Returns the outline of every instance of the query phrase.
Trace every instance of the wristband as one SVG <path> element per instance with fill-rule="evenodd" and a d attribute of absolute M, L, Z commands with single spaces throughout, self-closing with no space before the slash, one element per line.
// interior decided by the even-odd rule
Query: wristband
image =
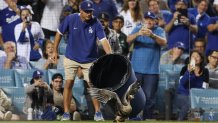
<path fill-rule="evenodd" d="M 152 33 L 150 36 L 150 38 L 155 39 L 156 39 L 156 35 Z"/>

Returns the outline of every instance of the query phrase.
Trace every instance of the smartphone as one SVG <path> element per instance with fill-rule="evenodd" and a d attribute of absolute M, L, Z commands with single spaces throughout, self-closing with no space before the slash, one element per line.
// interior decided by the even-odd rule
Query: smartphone
<path fill-rule="evenodd" d="M 190 64 L 191 67 L 195 67 L 195 59 L 191 59 Z"/>

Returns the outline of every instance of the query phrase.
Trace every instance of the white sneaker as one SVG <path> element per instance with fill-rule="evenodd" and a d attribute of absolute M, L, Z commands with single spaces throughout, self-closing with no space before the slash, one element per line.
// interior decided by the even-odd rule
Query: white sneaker
<path fill-rule="evenodd" d="M 4 115 L 3 120 L 11 120 L 12 116 L 12 112 L 11 111 L 7 111 Z"/>
<path fill-rule="evenodd" d="M 104 119 L 101 112 L 96 112 L 94 118 L 95 121 L 104 121 Z"/>
<path fill-rule="evenodd" d="M 81 119 L 80 113 L 77 111 L 76 110 L 73 114 L 73 120 L 76 121 L 80 121 Z"/>

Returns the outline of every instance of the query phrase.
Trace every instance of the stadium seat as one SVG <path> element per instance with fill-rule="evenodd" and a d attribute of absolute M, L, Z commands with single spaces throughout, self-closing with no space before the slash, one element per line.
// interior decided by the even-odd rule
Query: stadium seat
<path fill-rule="evenodd" d="M 15 87 L 16 86 L 15 81 L 15 79 L 14 70 L 8 69 L 0 69 L 0 87 Z"/>
<path fill-rule="evenodd" d="M 32 78 L 32 75 L 35 70 L 36 69 L 26 70 L 20 69 L 16 69 L 15 72 L 15 78 L 16 86 L 19 87 L 24 87 L 29 84 Z M 45 70 L 43 70 L 44 75 L 43 76 L 43 80 L 46 82 L 48 82 L 48 78 L 47 71 Z"/>
<path fill-rule="evenodd" d="M 25 99 L 25 97 L 24 88 L 22 87 L 5 87 L 1 89 L 3 89 L 3 90 L 10 99 L 11 97 L 12 105 L 13 113 L 21 115 L 22 113 L 23 115 L 23 107 Z"/>
<path fill-rule="evenodd" d="M 215 117 L 214 115 L 214 121 L 218 121 L 218 90 L 216 89 L 199 89 L 193 88 L 190 90 L 191 102 L 191 108 L 193 109 L 197 108 L 201 108 L 206 111 L 205 112 L 203 116 L 204 120 L 207 121 L 208 119 L 208 115 L 211 108 L 213 109 L 215 113 L 214 112 Z"/>

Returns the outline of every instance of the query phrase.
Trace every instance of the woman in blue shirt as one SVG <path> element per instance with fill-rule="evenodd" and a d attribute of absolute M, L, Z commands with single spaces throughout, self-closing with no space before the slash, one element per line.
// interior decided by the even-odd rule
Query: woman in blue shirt
<path fill-rule="evenodd" d="M 179 80 L 179 85 L 176 91 L 177 95 L 176 96 L 176 105 L 180 110 L 179 115 L 179 119 L 177 120 L 185 120 L 187 113 L 190 108 L 190 105 L 189 92 L 191 88 L 207 88 L 209 79 L 209 73 L 207 68 L 205 68 L 204 63 L 204 58 L 203 54 L 202 54 L 196 50 L 193 50 L 190 54 L 190 60 L 189 64 L 183 67 L 181 71 L 180 82 Z"/>

